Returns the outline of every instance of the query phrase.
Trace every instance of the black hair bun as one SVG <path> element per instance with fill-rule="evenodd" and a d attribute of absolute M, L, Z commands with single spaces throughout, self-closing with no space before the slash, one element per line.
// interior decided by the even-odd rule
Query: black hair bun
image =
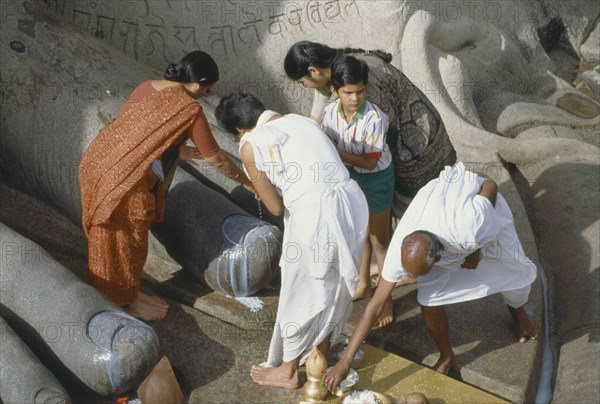
<path fill-rule="evenodd" d="M 186 82 L 186 73 L 185 69 L 183 65 L 179 63 L 172 63 L 168 65 L 168 66 L 165 72 L 164 78 L 171 81 L 180 82 Z"/>

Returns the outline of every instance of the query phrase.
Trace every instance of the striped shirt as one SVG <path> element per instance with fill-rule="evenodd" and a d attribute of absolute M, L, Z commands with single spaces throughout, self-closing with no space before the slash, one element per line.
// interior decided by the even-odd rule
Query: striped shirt
<path fill-rule="evenodd" d="M 374 173 L 385 169 L 392 163 L 392 156 L 386 141 L 386 134 L 389 124 L 387 116 L 373 103 L 366 100 L 347 123 L 345 119 L 339 99 L 332 103 L 327 105 L 321 124 L 323 130 L 339 149 L 355 155 L 361 155 L 367 158 L 379 158 L 376 168 L 372 170 L 356 167 L 352 167 L 359 173 Z"/>

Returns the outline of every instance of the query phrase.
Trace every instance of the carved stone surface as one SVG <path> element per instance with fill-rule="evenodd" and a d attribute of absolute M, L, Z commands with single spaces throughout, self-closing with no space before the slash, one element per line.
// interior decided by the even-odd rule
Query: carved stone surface
<path fill-rule="evenodd" d="M 571 336 L 579 336 L 579 331 L 595 327 L 599 319 L 598 278 L 589 276 L 598 266 L 598 236 L 600 229 L 598 218 L 598 164 L 600 157 L 597 135 L 600 129 L 599 104 L 553 73 L 557 71 L 542 47 L 533 48 L 531 53 L 524 51 L 520 33 L 503 30 L 493 24 L 471 24 L 464 20 L 452 23 L 437 20 L 426 12 L 414 16 L 406 25 L 401 49 L 403 55 L 413 55 L 410 63 L 403 58 L 402 69 L 412 79 L 420 78 L 426 88 L 439 88 L 441 97 L 432 97 L 445 122 L 460 159 L 468 161 L 485 175 L 503 184 L 509 167 L 513 185 L 518 192 L 510 197 L 517 227 L 524 225 L 523 221 L 528 215 L 535 238 L 525 242 L 539 254 L 539 263 L 549 277 L 548 302 L 551 334 L 546 336 L 555 349 L 566 343 L 565 351 L 579 359 L 579 371 L 566 371 L 574 360 L 559 358 L 555 395 L 574 401 L 584 401 L 597 394 L 593 386 L 576 381 L 597 368 L 598 344 L 589 333 L 589 344 L 570 343 Z M 555 2 L 550 10 L 529 14 L 536 17 L 560 11 L 564 22 L 576 14 L 582 17 L 560 32 L 578 48 L 589 20 L 576 9 L 590 4 L 580 2 Z M 566 291 L 564 284 L 575 288 L 572 292 Z M 573 195 L 577 195 L 580 202 L 574 203 Z M 526 395 L 511 400 L 526 400 Z M 448 96 L 451 89 L 456 96 Z M 577 392 L 571 389 L 576 384 Z"/>
<path fill-rule="evenodd" d="M 120 105 L 138 83 L 157 74 L 154 70 L 139 63 L 129 63 L 129 59 L 114 51 L 112 46 L 94 37 L 74 24 L 67 23 L 47 9 L 42 2 L 8 2 L 6 12 L 14 13 L 14 18 L 6 18 L 0 26 L 0 38 L 4 44 L 15 40 L 23 44 L 24 52 L 18 52 L 6 47 L 1 48 L 2 68 L 2 119 L 0 126 L 3 135 L 0 141 L 0 174 L 5 182 L 41 199 L 63 213 L 76 223 L 81 221 L 80 193 L 77 178 L 79 160 L 90 142 L 103 126 L 113 119 Z"/>
<path fill-rule="evenodd" d="M 418 2 L 349 0 L 252 2 L 244 1 L 90 1 L 43 0 L 51 9 L 142 62 L 160 70 L 192 49 L 201 48 L 214 55 L 223 73 L 215 92 L 222 94 L 239 87 L 254 93 L 270 108 L 307 114 L 312 93 L 286 78 L 281 63 L 289 46 L 302 38 L 335 45 L 384 50 L 394 54 L 393 64 L 422 90 L 440 112 L 460 159 L 471 169 L 498 181 L 511 206 L 521 241 L 531 247 L 530 257 L 537 261 L 537 251 L 549 276 L 551 321 L 556 327 L 550 339 L 560 354 L 555 395 L 557 400 L 584 401 L 599 397 L 591 384 L 577 384 L 589 373 L 597 373 L 597 336 L 589 329 L 598 321 L 598 278 L 593 276 L 598 265 L 598 210 L 572 201 L 598 199 L 599 122 L 597 101 L 581 95 L 570 83 L 581 57 L 592 59 L 597 51 L 598 2 L 586 1 L 422 1 Z M 118 83 L 136 83 L 157 73 L 134 62 L 62 20 L 35 17 L 22 11 L 22 3 L 14 2 L 4 9 L 7 17 L 0 24 L 3 96 L 0 147 L 3 177 L 78 220 L 79 192 L 73 183 L 75 162 L 97 129 L 112 116 L 128 91 L 111 91 L 120 88 Z M 537 360 L 532 346 L 489 344 L 489 332 L 476 341 L 465 337 L 472 333 L 465 331 L 456 365 L 463 379 L 515 401 L 533 400 Z M 394 341 L 402 341 L 402 348 L 423 359 L 436 349 L 419 335 L 412 339 L 401 333 Z M 478 303 L 460 308 L 467 330 L 486 314 Z M 395 300 L 397 310 L 410 303 L 409 297 Z M 522 372 L 514 370 L 516 360 L 524 363 Z M 539 292 L 534 298 L 536 309 L 540 301 Z M 418 327 L 418 314 L 410 317 Z M 578 258 L 575 267 L 569 258 Z"/>
<path fill-rule="evenodd" d="M 581 46 L 580 50 L 583 57 L 590 62 L 600 63 L 600 46 L 598 45 L 600 42 L 600 23 L 597 21 L 595 26 L 585 41 Z"/>
<path fill-rule="evenodd" d="M 0 400 L 5 403 L 53 403 L 57 404 L 62 403 L 66 404 L 71 402 L 70 397 L 59 382 L 43 365 L 7 323 L 0 316 L 0 331 L 1 335 L 0 356 L 2 363 L 0 367 Z"/>
<path fill-rule="evenodd" d="M 281 247 L 282 233 L 278 228 L 251 216 L 221 194 L 196 181 L 185 181 L 174 186 L 169 193 L 167 204 L 167 213 L 162 224 L 153 226 L 153 232 L 157 238 L 166 248 L 167 252 L 181 264 L 183 268 L 192 272 L 196 278 L 207 284 L 214 290 L 230 296 L 243 297 L 250 295 L 261 289 L 279 273 L 278 263 Z"/>
<path fill-rule="evenodd" d="M 0 312 L 19 334 L 25 335 L 32 340 L 26 342 L 31 346 L 35 346 L 36 354 L 48 361 L 63 376 L 70 375 L 101 395 L 106 395 L 131 389 L 140 383 L 160 358 L 158 338 L 151 327 L 125 313 L 94 288 L 81 282 L 76 276 L 57 262 L 39 246 L 0 223 L 0 237 L 2 241 L 2 259 L 0 271 Z"/>
<path fill-rule="evenodd" d="M 88 144 L 103 126 L 114 117 L 120 104 L 140 81 L 150 78 L 160 78 L 161 74 L 127 56 L 73 24 L 69 24 L 58 17 L 42 3 L 26 2 L 17 9 L 23 13 L 21 21 L 11 19 L 1 26 L 0 35 L 2 39 L 17 41 L 23 44 L 23 48 L 2 50 L 2 59 L 6 64 L 2 71 L 3 86 L 1 131 L 6 134 L 0 141 L 0 173 L 5 182 L 36 197 L 53 206 L 76 223 L 80 223 L 81 210 L 79 186 L 77 180 L 79 161 Z M 216 241 L 222 236 L 222 224 L 227 215 L 218 211 L 247 214 L 221 194 L 212 193 L 211 200 L 213 223 L 210 218 L 196 217 L 195 205 L 202 199 L 168 201 L 166 209 L 177 208 L 176 214 L 187 220 L 202 220 L 188 224 L 202 231 L 186 233 L 185 246 L 177 247 L 179 252 L 184 251 L 188 256 L 178 254 L 178 260 L 184 263 L 203 279 L 203 272 L 213 260 L 215 251 L 224 254 L 219 263 L 228 262 L 226 249 L 215 250 Z M 277 248 L 268 248 L 269 253 L 263 253 L 264 245 L 256 254 L 262 258 L 247 263 L 248 282 L 232 287 L 237 279 L 211 276 L 207 284 L 222 292 L 244 296 L 256 292 L 270 280 L 276 261 Z M 217 180 L 228 190 L 233 190 L 236 183 L 205 167 L 199 173 L 207 181 Z M 233 141 L 222 136 L 222 132 L 216 131 L 220 141 L 230 153 L 238 153 L 232 147 Z M 262 238 L 251 241 L 258 233 L 254 231 L 247 241 L 254 243 Z M 151 245 L 149 254 L 155 254 Z M 200 260 L 194 263 L 192 257 Z M 40 74 L 49 71 L 53 74 Z"/>

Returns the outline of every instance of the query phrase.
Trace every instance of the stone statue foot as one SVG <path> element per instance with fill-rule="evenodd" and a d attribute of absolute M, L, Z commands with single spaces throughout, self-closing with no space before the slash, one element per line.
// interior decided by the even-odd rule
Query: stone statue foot
<path fill-rule="evenodd" d="M 1 336 L 0 349 L 0 357 L 2 361 L 2 368 L 0 372 L 0 402 L 25 403 L 71 403 L 71 399 L 63 387 L 55 377 L 40 361 L 9 325 L 0 316 L 0 332 Z"/>
<path fill-rule="evenodd" d="M 151 296 L 139 291 L 137 299 L 132 303 L 124 307 L 124 310 L 129 314 L 136 318 L 146 321 L 150 321 L 163 319 L 166 315 L 168 310 L 168 304 L 162 299 L 155 296 Z"/>
<path fill-rule="evenodd" d="M 110 392 L 126 391 L 139 385 L 143 377 L 149 373 L 156 364 L 159 358 L 160 349 L 157 335 L 151 327 L 127 314 L 119 311 L 108 310 L 95 315 L 89 320 L 87 333 L 89 338 L 94 344 L 96 348 L 93 356 L 89 361 L 94 364 L 94 369 L 100 377 L 110 384 Z"/>

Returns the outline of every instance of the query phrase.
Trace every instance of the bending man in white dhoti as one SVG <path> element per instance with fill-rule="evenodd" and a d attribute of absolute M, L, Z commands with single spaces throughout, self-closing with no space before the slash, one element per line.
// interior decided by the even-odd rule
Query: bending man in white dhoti
<path fill-rule="evenodd" d="M 330 390 L 334 391 L 346 375 L 354 355 L 368 334 L 395 283 L 405 276 L 417 279 L 418 297 L 425 323 L 440 352 L 440 357 L 433 369 L 446 374 L 454 362 L 454 354 L 448 338 L 448 320 L 443 306 L 476 299 L 501 292 L 511 312 L 516 325 L 520 343 L 537 337 L 537 331 L 524 308 L 528 298 L 530 287 L 536 276 L 536 267 L 525 255 L 515 229 L 512 214 L 505 200 L 497 191 L 497 183 L 467 171 L 462 163 L 458 163 L 453 167 L 448 167 L 419 191 L 402 217 L 393 236 L 383 267 L 382 276 L 375 294 L 367 306 L 355 329 L 343 356 L 333 369 L 324 376 L 324 380 Z"/>
<path fill-rule="evenodd" d="M 267 362 L 251 368 L 251 377 L 259 384 L 295 389 L 299 387 L 298 368 L 315 345 L 325 356 L 331 343 L 337 340 L 351 311 L 361 260 L 361 255 L 368 224 L 368 211 L 366 199 L 355 181 L 351 179 L 335 148 L 314 121 L 298 115 L 282 116 L 272 111 L 267 111 L 259 100 L 247 93 L 235 92 L 221 100 L 214 114 L 221 125 L 240 139 L 239 149 L 242 162 L 255 190 L 269 211 L 276 215 L 284 214 L 284 232 L 281 261 L 281 288 L 276 322 L 271 341 Z"/>

